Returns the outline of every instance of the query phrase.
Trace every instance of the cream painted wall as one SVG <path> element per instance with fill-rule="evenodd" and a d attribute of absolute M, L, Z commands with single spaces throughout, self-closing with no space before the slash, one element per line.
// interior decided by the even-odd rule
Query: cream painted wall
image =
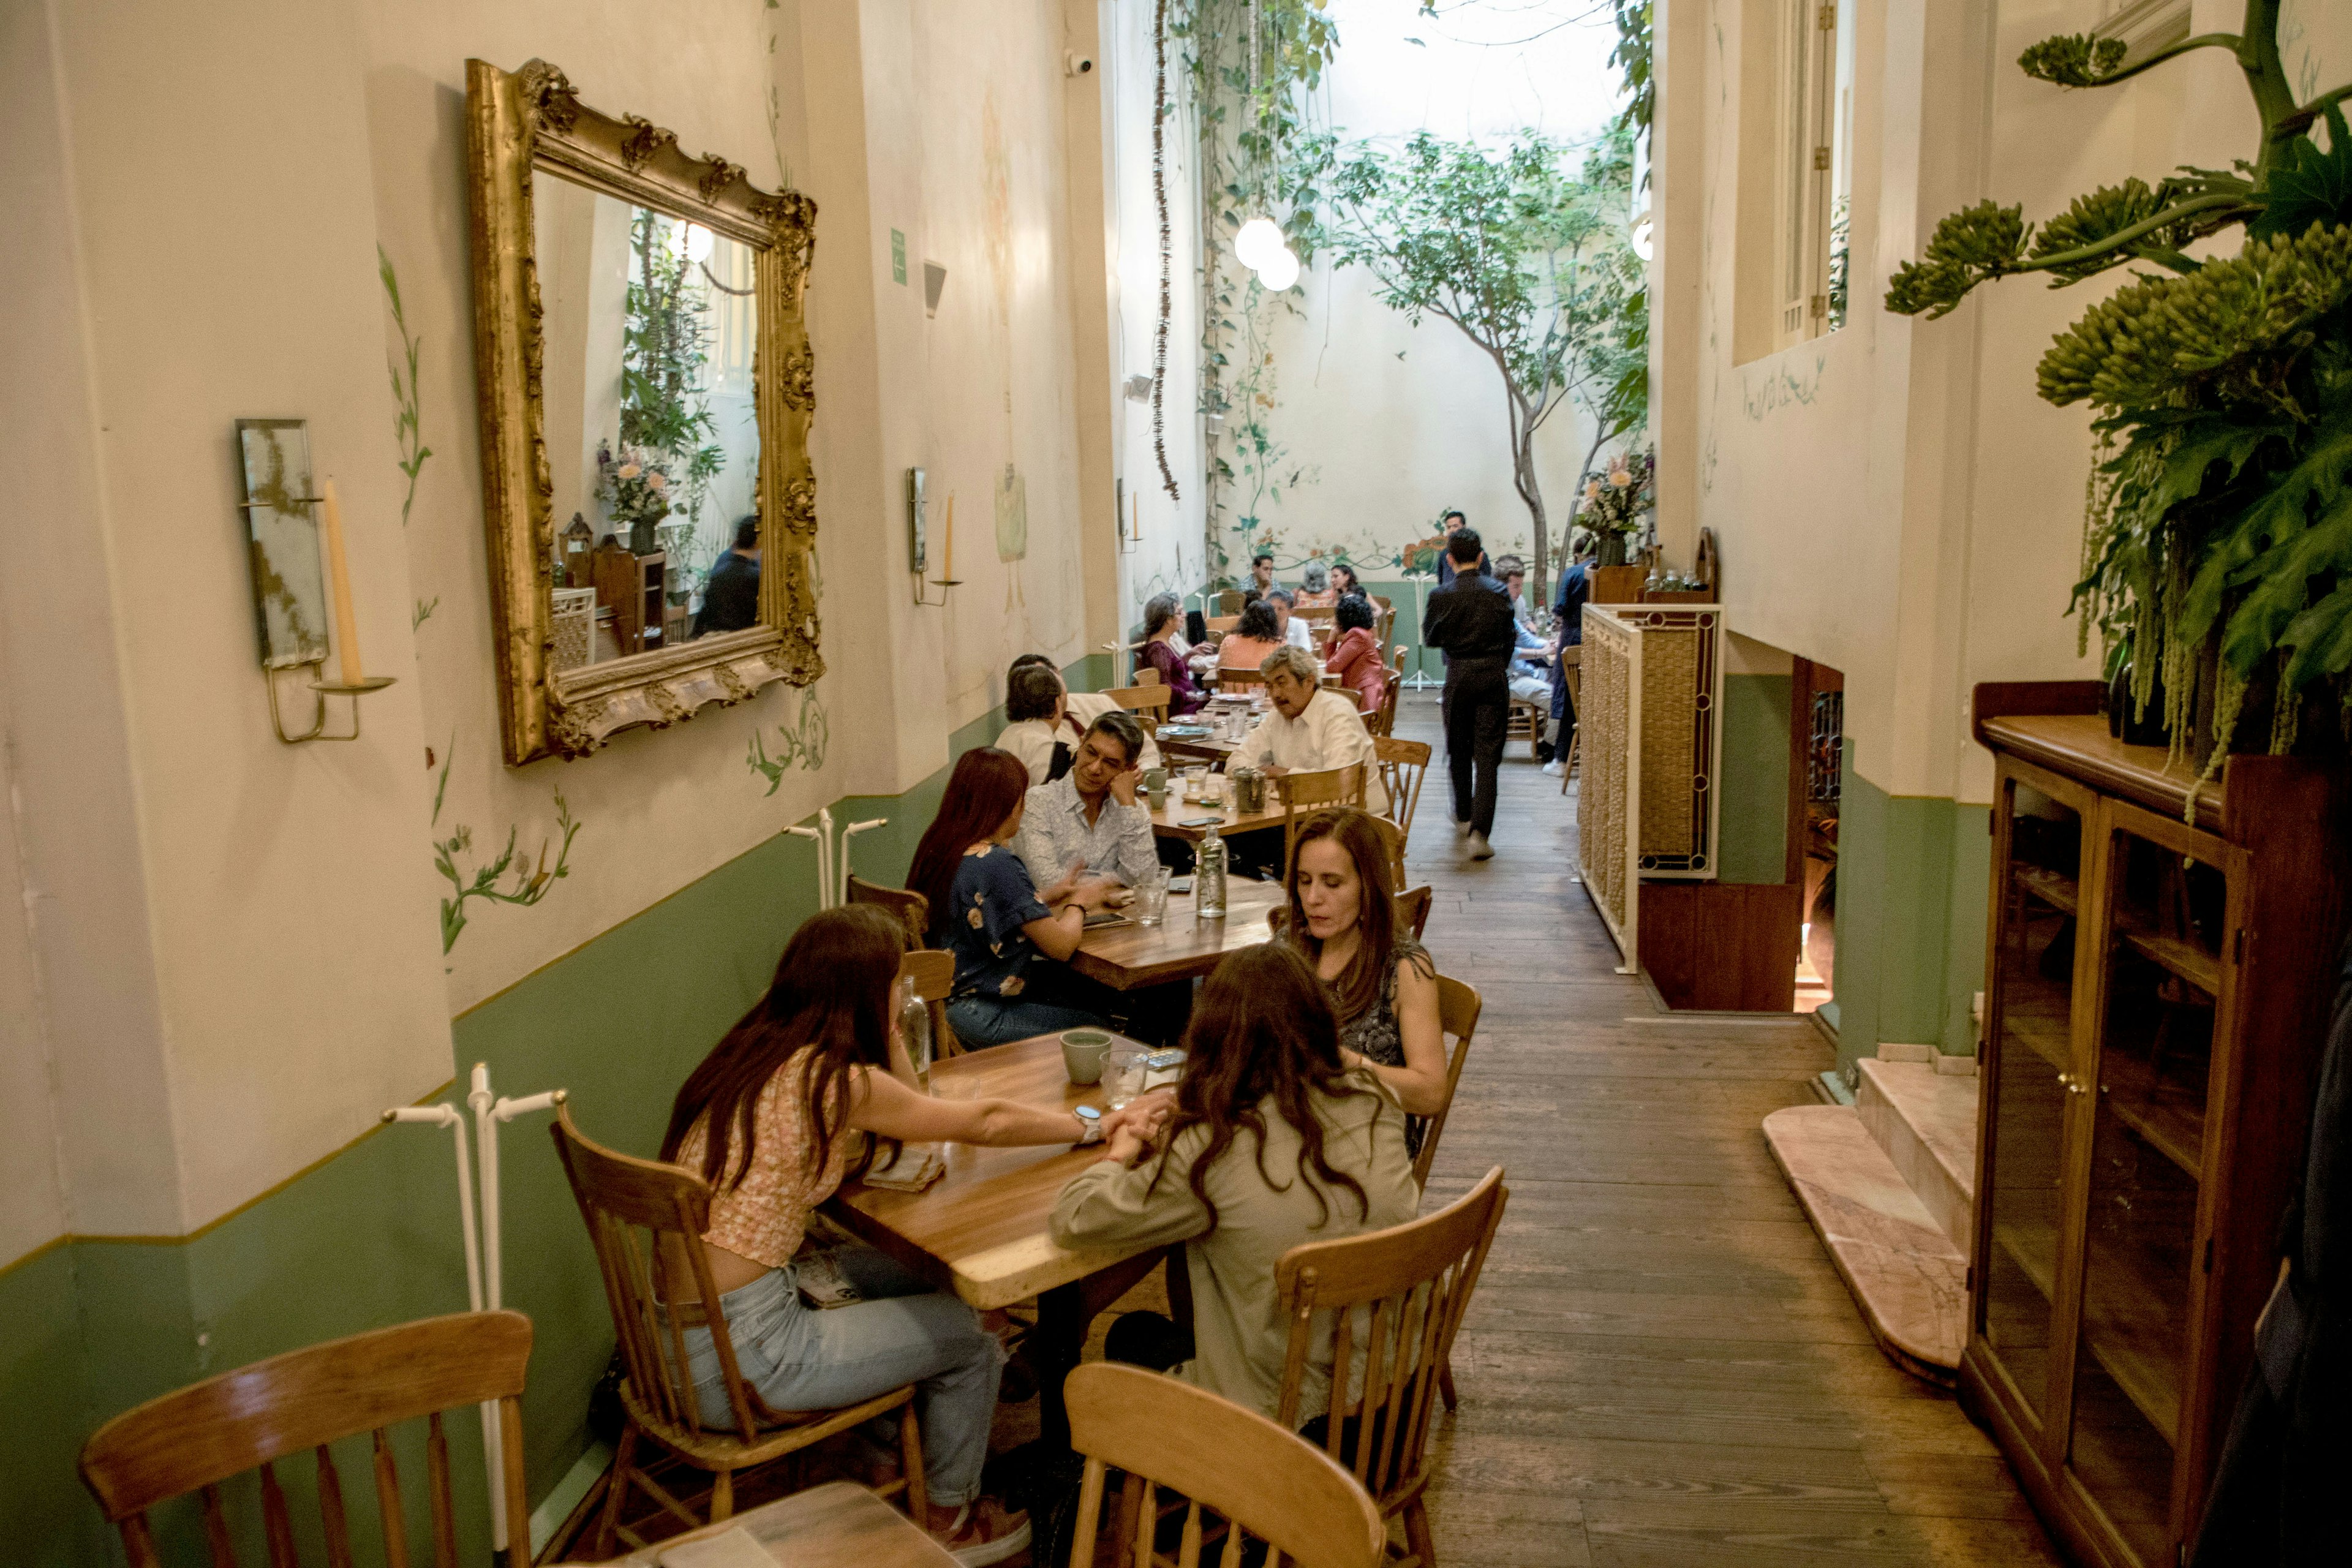
<path fill-rule="evenodd" d="M 25 529 L 0 598 L 0 681 L 16 832 L 5 871 L 26 893 L 0 954 L 5 1001 L 0 1263 L 56 1234 L 174 1234 L 203 1226 L 451 1079 L 448 1018 L 850 792 L 898 793 L 943 764 L 948 733 L 992 706 L 1009 657 L 1034 647 L 1066 664 L 1085 652 L 1084 563 L 1110 581 L 1108 502 L 1088 542 L 1078 505 L 1067 131 L 1088 106 L 1065 88 L 1057 0 L 807 6 L 748 0 L 457 5 L 453 0 L 236 1 L 197 10 L 148 3 L 14 6 L 0 22 L 9 142 L 7 276 L 45 308 L 22 313 L 4 402 L 14 430 L 53 459 L 42 527 Z M 822 203 L 812 296 L 827 675 L 809 699 L 782 688 L 663 732 L 627 733 L 593 758 L 508 769 L 499 761 L 473 385 L 462 80 L 469 56 L 513 68 L 538 55 L 563 67 L 587 102 L 647 116 L 774 186 L 793 180 Z M 256 652 L 229 429 L 240 415 L 302 416 L 343 498 L 369 669 L 397 680 L 369 701 L 362 741 L 288 748 L 270 736 Z M 465 834 L 461 867 L 485 865 L 514 834 L 526 862 L 551 835 L 559 791 L 583 826 L 567 874 L 534 909 L 476 904 L 453 952 L 441 952 L 433 841 Z M 916 461 L 960 498 L 957 607 L 919 611 L 908 596 L 900 473 Z M 377 247 L 396 269 L 417 363 L 425 464 L 405 529 L 387 360 L 405 353 L 377 275 Z M 998 560 L 991 491 L 1008 460 L 1027 482 L 1028 555 Z M 746 761 L 755 735 L 775 754 L 831 719 L 822 767 L 788 772 L 774 795 Z M 922 316 L 919 262 L 929 255 L 951 269 L 939 321 Z M 888 277 L 890 228 L 908 234 L 910 284 Z"/>
<path fill-rule="evenodd" d="M 1738 174 L 1742 0 L 1673 0 L 1661 20 L 1675 50 L 1660 108 L 1667 153 L 1658 176 L 1666 242 L 1686 235 L 1697 247 L 1696 327 L 1675 340 L 1675 294 L 1661 294 L 1663 425 L 1688 418 L 1695 443 L 1666 464 L 1692 478 L 1691 525 L 1714 528 L 1724 554 L 1727 618 L 1736 631 L 1847 672 L 1846 723 L 1858 772 L 1889 794 L 1989 799 L 1990 759 L 1966 739 L 1967 693 L 1982 679 L 2068 678 L 2085 672 L 2064 607 L 2078 568 L 2082 487 L 2090 448 L 2086 415 L 2036 399 L 2032 370 L 2049 339 L 2117 280 L 2051 292 L 2024 279 L 1985 289 L 1941 322 L 1889 317 L 1879 303 L 1887 274 L 1918 252 L 1943 214 L 1990 195 L 2045 216 L 2083 189 L 2182 163 L 2220 163 L 2244 151 L 2252 120 L 2226 56 L 2200 57 L 2107 92 L 2071 92 L 2025 79 L 2011 62 L 2029 41 L 2098 20 L 2092 0 L 2021 0 L 1944 6 L 1916 0 L 1847 8 L 1856 28 L 1853 309 L 1845 329 L 1788 352 L 1735 364 L 1733 280 L 1741 237 Z M 2336 80 L 2352 57 L 2352 15 L 2304 2 L 2289 8 L 2290 59 L 2314 79 Z M 2198 12 L 2199 27 L 2234 27 L 2240 7 L 2210 0 Z"/>
<path fill-rule="evenodd" d="M 1192 593 L 1205 578 L 1203 458 L 1198 404 L 1201 358 L 1198 131 L 1177 39 L 1168 47 L 1168 92 L 1178 110 L 1164 126 L 1162 166 L 1170 222 L 1170 325 L 1167 332 L 1162 416 L 1163 444 L 1178 495 L 1168 494 L 1154 449 L 1150 403 L 1124 393 L 1129 378 L 1151 375 L 1160 295 L 1160 226 L 1153 188 L 1154 50 L 1151 6 L 1101 0 L 1097 71 L 1109 100 L 1108 175 L 1111 238 L 1107 245 L 1115 371 L 1113 414 L 1118 474 L 1124 481 L 1130 530 L 1139 524 L 1141 542 L 1120 558 L 1122 632 L 1139 626 L 1143 604 L 1159 592 Z"/>
<path fill-rule="evenodd" d="M 38 938 L 55 1020 L 74 1229 L 174 1232 L 204 1223 L 364 1131 L 383 1105 L 415 1098 L 449 1076 L 447 1023 L 428 925 L 430 868 L 414 849 L 425 807 L 418 679 L 400 627 L 408 596 L 383 388 L 366 124 L 355 92 L 364 47 L 352 13 L 270 0 L 198 9 L 160 4 L 49 7 L 59 161 L 70 220 L 49 232 L 75 269 L 52 296 L 80 335 L 37 344 L 17 373 L 87 424 L 61 449 L 93 453 L 91 492 L 61 495 L 50 542 L 73 544 L 71 574 L 104 587 L 87 628 L 111 634 L 115 687 L 89 710 L 102 745 L 82 752 L 54 732 L 23 765 L 90 798 L 38 804 L 22 824 L 40 894 L 61 917 Z M 370 668 L 399 682 L 371 701 L 362 741 L 288 748 L 271 736 L 257 661 L 230 427 L 244 414 L 306 417 L 318 473 L 341 482 Z M 120 860 L 88 887 L 41 864 L 79 844 Z M 84 1054 L 80 1021 L 126 1005 L 140 1014 L 124 1037 Z M 70 636 L 15 664 L 20 680 L 37 685 L 73 656 Z"/>

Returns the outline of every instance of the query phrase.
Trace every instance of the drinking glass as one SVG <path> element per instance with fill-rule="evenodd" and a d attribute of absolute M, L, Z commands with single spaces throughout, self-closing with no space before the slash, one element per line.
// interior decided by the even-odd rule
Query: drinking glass
<path fill-rule="evenodd" d="M 1165 867 L 1160 867 L 1146 876 L 1137 889 L 1138 905 L 1137 920 L 1139 924 L 1147 927 L 1160 925 L 1164 918 L 1171 872 Z"/>
<path fill-rule="evenodd" d="M 1145 1063 L 1148 1053 L 1143 1047 L 1123 1041 L 1106 1054 L 1102 1079 L 1107 1102 L 1112 1110 L 1121 1109 L 1141 1094 L 1148 1071 Z"/>

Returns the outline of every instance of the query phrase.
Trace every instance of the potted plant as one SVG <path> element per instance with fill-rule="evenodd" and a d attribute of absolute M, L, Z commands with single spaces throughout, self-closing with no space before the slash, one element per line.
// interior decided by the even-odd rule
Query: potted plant
<path fill-rule="evenodd" d="M 2137 178 L 2088 193 L 2038 228 L 1991 200 L 1944 218 L 1921 259 L 1900 267 L 1885 297 L 1890 311 L 1942 317 L 1979 284 L 2016 273 L 2046 272 L 2062 287 L 2137 261 L 2147 268 L 2057 337 L 2039 365 L 2039 394 L 2053 405 L 2091 404 L 2101 447 L 2085 506 L 2083 576 L 2070 602 L 2084 640 L 2099 629 L 2127 721 L 2143 723 L 2153 708 L 2174 752 L 2201 758 L 2210 777 L 2232 748 L 2340 745 L 2352 652 L 2352 135 L 2338 107 L 2352 84 L 2298 101 L 2277 47 L 2279 0 L 2246 0 L 2240 32 L 2194 35 L 2128 64 L 2123 42 L 2089 34 L 2050 37 L 2025 50 L 2018 64 L 2029 76 L 2072 89 L 2112 86 L 2196 48 L 2226 49 L 2240 66 L 2263 129 L 2254 157 L 2225 171 L 2185 167 L 2152 184 Z M 2193 259 L 2189 246 L 2234 226 L 2245 231 L 2236 254 Z M 2323 152 L 2308 132 L 2325 120 L 2328 144 Z M 2332 713 L 2338 721 L 2305 726 L 2305 717 Z"/>
<path fill-rule="evenodd" d="M 1655 460 L 1653 452 L 1619 454 L 1605 469 L 1588 472 L 1584 477 L 1582 501 L 1576 513 L 1576 521 L 1595 538 L 1597 565 L 1607 567 L 1626 565 L 1633 541 L 1641 534 L 1655 504 Z"/>

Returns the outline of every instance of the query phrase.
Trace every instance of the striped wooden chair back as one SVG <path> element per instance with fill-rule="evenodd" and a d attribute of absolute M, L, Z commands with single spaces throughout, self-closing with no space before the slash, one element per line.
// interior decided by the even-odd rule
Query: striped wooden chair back
<path fill-rule="evenodd" d="M 196 1493 L 212 1568 L 236 1568 L 240 1562 L 222 1485 L 247 1471 L 258 1471 L 260 1536 L 273 1568 L 294 1563 L 297 1530 L 276 1462 L 307 1452 L 312 1456 L 319 1530 L 332 1563 L 352 1562 L 352 1542 L 333 1444 L 367 1433 L 385 1561 L 407 1565 L 409 1525 L 391 1428 L 424 1419 L 425 1490 L 435 1568 L 457 1568 L 460 1558 L 444 1413 L 494 1404 L 504 1517 L 510 1531 L 529 1531 L 520 1402 L 532 1340 L 531 1323 L 522 1314 L 501 1310 L 431 1318 L 329 1342 L 231 1371 L 150 1401 L 106 1422 L 84 1445 L 79 1462 L 83 1479 L 121 1536 L 131 1568 L 159 1568 L 163 1560 L 146 1512 L 167 1500 Z M 488 1542 L 467 1552 L 467 1563 L 488 1558 Z"/>

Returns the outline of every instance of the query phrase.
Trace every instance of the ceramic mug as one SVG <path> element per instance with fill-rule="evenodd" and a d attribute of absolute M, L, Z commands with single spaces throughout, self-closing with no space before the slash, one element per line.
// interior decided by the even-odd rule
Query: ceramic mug
<path fill-rule="evenodd" d="M 1142 780 L 1144 791 L 1155 809 L 1165 803 L 1168 786 L 1168 771 L 1164 767 L 1146 769 Z"/>
<path fill-rule="evenodd" d="M 1093 1085 L 1100 1082 L 1105 1058 L 1115 1042 L 1111 1034 L 1099 1029 L 1080 1028 L 1065 1031 L 1059 1038 L 1068 1077 L 1075 1085 Z"/>

